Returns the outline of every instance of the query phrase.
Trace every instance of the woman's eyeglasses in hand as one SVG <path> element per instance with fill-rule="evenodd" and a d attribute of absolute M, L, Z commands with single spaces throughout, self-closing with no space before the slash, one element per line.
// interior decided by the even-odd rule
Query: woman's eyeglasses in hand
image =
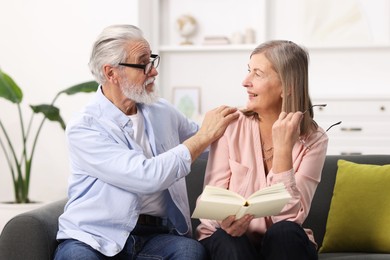
<path fill-rule="evenodd" d="M 300 138 L 300 141 L 309 151 L 315 143 L 322 138 L 322 136 L 326 134 L 330 129 L 337 125 L 340 125 L 342 122 L 342 120 L 331 125 L 323 132 L 322 133 L 319 137 L 314 140 L 310 145 L 306 144 L 306 141 L 304 139 Z M 314 107 L 325 107 L 328 105 L 326 104 L 314 104 L 304 111 L 303 110 L 303 114 L 304 114 L 309 111 Z"/>

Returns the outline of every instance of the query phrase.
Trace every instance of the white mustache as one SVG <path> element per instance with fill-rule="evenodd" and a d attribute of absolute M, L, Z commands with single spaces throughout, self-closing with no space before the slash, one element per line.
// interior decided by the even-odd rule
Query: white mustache
<path fill-rule="evenodd" d="M 150 84 L 154 82 L 155 81 L 155 77 L 151 77 L 149 78 L 145 81 L 144 86 L 145 87 Z"/>

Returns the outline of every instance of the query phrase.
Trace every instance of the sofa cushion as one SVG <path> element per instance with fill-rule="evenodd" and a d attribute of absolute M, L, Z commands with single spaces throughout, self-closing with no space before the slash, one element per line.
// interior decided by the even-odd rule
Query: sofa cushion
<path fill-rule="evenodd" d="M 390 223 L 388 219 L 390 212 L 390 165 L 378 166 L 380 165 L 359 164 L 339 159 L 335 185 L 327 222 L 325 235 L 320 252 L 375 252 L 390 253 Z"/>

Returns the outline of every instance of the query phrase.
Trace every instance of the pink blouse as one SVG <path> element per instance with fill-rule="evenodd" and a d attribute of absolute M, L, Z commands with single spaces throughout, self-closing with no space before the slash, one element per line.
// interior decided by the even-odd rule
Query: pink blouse
<path fill-rule="evenodd" d="M 293 168 L 287 171 L 275 174 L 271 168 L 267 176 L 265 172 L 259 130 L 257 121 L 240 113 L 240 117 L 228 126 L 223 136 L 211 146 L 205 177 L 204 185 L 209 185 L 223 187 L 234 191 L 246 198 L 256 191 L 276 183 L 283 182 L 290 193 L 292 198 L 282 210 L 279 215 L 275 216 L 253 219 L 250 224 L 246 234 L 256 244 L 260 243 L 262 236 L 271 224 L 283 220 L 287 220 L 302 224 L 307 217 L 316 188 L 321 179 L 321 174 L 327 150 L 328 138 L 321 128 L 307 136 L 304 140 L 297 140 L 292 152 Z M 219 225 L 218 221 L 201 219 L 201 223 L 197 228 L 197 236 L 199 240 L 203 239 L 211 235 Z M 310 240 L 315 243 L 313 232 L 309 229 L 305 229 Z"/>

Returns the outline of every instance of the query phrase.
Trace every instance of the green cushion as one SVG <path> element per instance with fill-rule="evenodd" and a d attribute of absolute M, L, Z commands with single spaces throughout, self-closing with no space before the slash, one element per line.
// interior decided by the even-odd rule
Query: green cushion
<path fill-rule="evenodd" d="M 336 180 L 327 221 L 325 234 L 320 252 L 373 252 L 390 253 L 390 165 L 379 166 L 379 165 L 358 164 L 343 160 L 339 160 Z"/>

